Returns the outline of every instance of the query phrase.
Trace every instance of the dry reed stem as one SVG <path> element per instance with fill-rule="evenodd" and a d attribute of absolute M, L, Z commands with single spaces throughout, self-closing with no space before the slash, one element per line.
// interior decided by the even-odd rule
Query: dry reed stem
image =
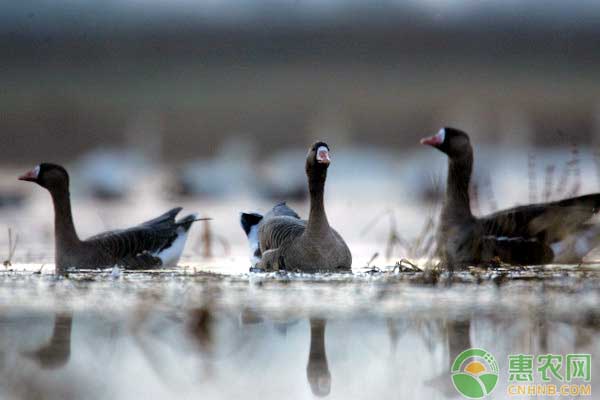
<path fill-rule="evenodd" d="M 8 255 L 7 259 L 3 262 L 4 267 L 8 267 L 12 265 L 12 260 L 17 247 L 19 238 L 18 235 L 14 235 L 14 240 L 13 237 L 12 229 L 9 226 L 8 231 L 8 241 L 9 239 L 8 248 Z"/>

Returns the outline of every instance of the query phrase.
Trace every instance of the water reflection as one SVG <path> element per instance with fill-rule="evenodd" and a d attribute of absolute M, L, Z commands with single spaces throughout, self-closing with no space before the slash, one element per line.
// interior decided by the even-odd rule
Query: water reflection
<path fill-rule="evenodd" d="M 538 354 L 546 350 L 557 353 L 578 352 L 595 352 L 600 344 L 598 318 L 591 314 L 587 323 L 570 325 L 558 320 L 543 322 L 548 328 L 538 329 L 539 319 L 519 321 L 495 317 L 457 318 L 389 318 L 357 317 L 341 319 L 317 316 L 274 316 L 246 309 L 237 313 L 207 305 L 181 311 L 156 309 L 147 313 L 142 323 L 132 324 L 133 314 L 126 313 L 124 318 L 99 317 L 78 311 L 75 319 L 72 313 L 56 313 L 53 322 L 47 316 L 23 319 L 14 316 L 1 323 L 0 353 L 2 369 L 0 396 L 19 399 L 42 394 L 41 398 L 59 399 L 67 392 L 84 397 L 88 396 L 103 382 L 116 382 L 107 396 L 95 394 L 94 398 L 126 399 L 143 395 L 149 399 L 170 397 L 185 398 L 204 395 L 208 398 L 305 398 L 308 392 L 310 396 L 340 398 L 363 398 L 372 392 L 379 396 L 405 395 L 409 397 L 420 394 L 431 399 L 457 398 L 449 373 L 453 358 L 469 347 L 483 347 L 495 354 L 502 369 L 506 369 L 506 354 L 520 352 Z M 115 325 L 116 335 L 109 329 L 98 329 L 99 323 Z M 144 387 L 134 384 L 140 380 L 145 381 Z"/>
<path fill-rule="evenodd" d="M 313 394 L 320 397 L 324 397 L 330 394 L 331 388 L 331 375 L 329 369 L 325 344 L 325 334 L 326 320 L 318 318 L 310 318 L 310 344 L 309 357 L 307 367 L 307 379 Z"/>
<path fill-rule="evenodd" d="M 551 286 L 518 282 L 499 286 L 420 287 L 380 285 L 376 282 L 367 288 L 365 282 L 350 288 L 338 283 L 308 284 L 304 282 L 267 283 L 247 291 L 245 286 L 230 287 L 228 297 L 210 288 L 210 283 L 195 286 L 183 281 L 180 291 L 149 291 L 145 283 L 139 285 L 139 293 L 124 285 L 120 296 L 107 297 L 117 284 L 110 282 L 94 288 L 80 289 L 81 283 L 70 282 L 66 287 L 80 296 L 66 306 L 64 301 L 53 303 L 41 288 L 38 293 L 42 298 L 38 307 L 23 308 L 23 296 L 11 295 L 19 301 L 6 308 L 7 299 L 0 308 L 0 399 L 62 398 L 127 399 L 197 398 L 298 399 L 325 397 L 334 399 L 399 398 L 458 399 L 450 377 L 450 365 L 459 353 L 471 347 L 483 347 L 497 358 L 501 372 L 506 373 L 508 354 L 545 354 L 592 353 L 592 371 L 599 369 L 600 323 L 597 292 L 587 291 L 577 298 L 577 309 Z M 324 311 L 323 306 L 302 308 L 302 301 L 331 302 L 345 289 L 344 302 L 352 301 L 350 294 L 364 298 L 365 307 L 344 308 L 345 312 Z M 281 288 L 294 307 L 281 308 L 282 297 L 265 297 L 264 291 Z M 503 374 L 495 393 L 501 399 L 508 386 Z M 239 293 L 234 303 L 232 291 Z M 580 280 L 583 288 L 589 282 Z"/>
<path fill-rule="evenodd" d="M 311 391 L 315 396 L 322 397 L 328 396 L 331 391 L 331 374 L 329 369 L 325 339 L 325 333 L 327 321 L 324 318 L 315 317 L 308 318 L 310 331 L 309 340 L 309 348 L 308 359 L 306 367 L 306 377 Z M 290 329 L 292 329 L 297 325 L 299 320 L 294 318 L 271 321 L 250 308 L 245 308 L 241 314 L 240 320 L 243 325 L 248 326 L 271 323 L 273 332 L 285 337 Z"/>
<path fill-rule="evenodd" d="M 440 328 L 439 335 L 433 339 L 446 344 L 445 358 L 447 359 L 447 368 L 442 368 L 442 372 L 433 378 L 427 381 L 427 385 L 435 389 L 443 397 L 448 398 L 456 396 L 456 392 L 451 381 L 451 376 L 450 372 L 451 366 L 455 358 L 463 351 L 472 347 L 470 334 L 471 326 L 471 319 L 466 319 L 462 320 L 447 320 L 445 321 L 439 320 L 435 322 Z M 429 345 L 430 353 L 434 350 L 432 345 Z"/>
<path fill-rule="evenodd" d="M 463 351 L 472 347 L 470 335 L 471 323 L 470 319 L 462 320 L 448 321 L 446 326 L 447 328 L 448 350 L 449 356 L 449 367 L 457 356 Z"/>
<path fill-rule="evenodd" d="M 594 339 L 600 335 L 600 312 L 596 311 L 590 311 L 586 313 L 582 326 L 576 326 L 575 341 L 574 345 L 577 352 L 582 353 L 587 351 L 590 352 L 590 347 L 594 346 Z"/>
<path fill-rule="evenodd" d="M 42 369 L 55 369 L 63 367 L 69 361 L 71 354 L 71 336 L 73 317 L 72 313 L 68 312 L 64 313 L 56 313 L 52 335 L 49 341 L 36 350 L 24 352 L 23 355 L 37 362 Z"/>
<path fill-rule="evenodd" d="M 196 308 L 189 311 L 187 328 L 189 336 L 196 344 L 200 352 L 206 354 L 210 353 L 214 344 L 214 318 L 213 314 L 208 306 Z"/>

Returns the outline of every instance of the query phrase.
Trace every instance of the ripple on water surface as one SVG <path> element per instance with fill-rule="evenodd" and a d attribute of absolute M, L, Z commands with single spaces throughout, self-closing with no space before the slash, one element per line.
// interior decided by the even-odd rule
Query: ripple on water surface
<path fill-rule="evenodd" d="M 336 398 L 399 397 L 413 396 L 440 399 L 456 396 L 449 375 L 449 362 L 461 351 L 474 346 L 482 347 L 494 354 L 505 371 L 507 354 L 594 352 L 599 348 L 600 315 L 597 310 L 600 299 L 600 269 L 593 267 L 555 266 L 542 268 L 494 269 L 472 269 L 452 275 L 446 273 L 361 270 L 348 274 L 254 273 L 219 274 L 194 267 L 156 272 L 97 271 L 70 273 L 68 278 L 60 278 L 32 266 L 15 265 L 0 274 L 0 398 L 96 398 L 100 399 L 159 398 L 310 398 L 315 395 Z"/>

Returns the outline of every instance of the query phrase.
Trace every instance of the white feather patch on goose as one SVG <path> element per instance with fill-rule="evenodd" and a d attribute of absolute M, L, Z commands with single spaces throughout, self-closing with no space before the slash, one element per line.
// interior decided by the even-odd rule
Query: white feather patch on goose
<path fill-rule="evenodd" d="M 317 161 L 323 162 L 324 161 L 328 162 L 330 161 L 329 150 L 326 146 L 321 146 L 317 148 L 316 157 Z"/>
<path fill-rule="evenodd" d="M 444 142 L 445 140 L 446 131 L 445 128 L 441 128 L 436 135 L 438 138 L 440 144 Z"/>
<path fill-rule="evenodd" d="M 185 231 L 183 227 L 178 227 L 176 233 L 177 233 L 177 237 L 170 246 L 154 254 L 156 256 L 160 258 L 162 263 L 162 267 L 172 267 L 176 266 L 183 251 L 186 241 L 188 233 Z"/>
<path fill-rule="evenodd" d="M 161 259 L 162 265 L 164 267 L 173 267 L 177 266 L 177 264 L 183 252 L 187 238 L 189 230 L 187 232 L 183 227 L 179 226 L 176 231 L 177 237 L 170 246 L 166 248 L 161 251 L 155 253 L 154 255 Z M 198 218 L 197 214 L 193 214 L 194 218 Z"/>
<path fill-rule="evenodd" d="M 250 230 L 248 233 L 248 237 L 250 252 L 250 257 L 252 265 L 256 265 L 260 261 L 260 257 L 257 257 L 256 254 L 259 248 L 258 227 L 259 229 L 258 223 L 250 228 Z"/>

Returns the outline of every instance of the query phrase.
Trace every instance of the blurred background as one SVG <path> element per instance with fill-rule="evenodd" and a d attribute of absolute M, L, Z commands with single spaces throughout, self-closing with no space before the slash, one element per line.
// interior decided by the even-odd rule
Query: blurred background
<path fill-rule="evenodd" d="M 29 0 L 3 3 L 0 7 L 0 40 L 3 51 L 0 106 L 1 158 L 3 162 L 32 162 L 49 158 L 68 161 L 99 146 L 127 146 L 167 162 L 176 162 L 214 155 L 231 138 L 244 140 L 255 146 L 251 155 L 265 156 L 287 146 L 305 147 L 311 138 L 327 136 L 339 144 L 383 146 L 388 149 L 405 150 L 416 145 L 418 139 L 443 125 L 455 125 L 470 131 L 479 141 L 557 144 L 559 131 L 586 144 L 600 138 L 600 52 L 600 3 L 590 0 L 567 2 L 432 0 L 397 1 L 319 0 L 275 1 L 265 0 L 201 1 L 179 0 L 113 0 L 109 1 Z"/>
<path fill-rule="evenodd" d="M 73 193 L 101 200 L 125 199 L 144 183 L 154 188 L 153 195 L 171 204 L 184 198 L 200 201 L 246 200 L 240 207 L 265 210 L 275 201 L 288 200 L 301 207 L 305 204 L 306 188 L 303 167 L 305 150 L 315 138 L 329 142 L 334 160 L 328 184 L 330 204 L 344 200 L 349 207 L 338 214 L 359 210 L 359 197 L 381 201 L 360 225 L 384 209 L 406 204 L 438 205 L 446 163 L 441 154 L 418 146 L 419 138 L 434 133 L 443 125 L 458 127 L 469 132 L 476 147 L 476 186 L 490 204 L 483 212 L 500 207 L 600 189 L 600 4 L 596 1 L 546 1 L 390 0 L 374 1 L 307 0 L 285 1 L 259 0 L 109 0 L 28 0 L 0 3 L 0 40 L 3 56 L 0 65 L 0 163 L 4 177 L 0 186 L 0 205 L 20 203 L 34 189 L 14 182 L 15 173 L 44 159 L 68 165 L 73 179 Z M 405 229 L 417 232 L 415 213 L 404 213 Z M 230 226 L 238 233 L 237 214 L 231 213 Z M 138 216 L 151 217 L 162 209 Z"/>
<path fill-rule="evenodd" d="M 472 346 L 486 348 L 497 357 L 504 375 L 509 354 L 594 353 L 593 371 L 597 371 L 600 330 L 598 264 L 586 268 L 501 271 L 466 273 L 456 280 L 389 270 L 402 258 L 427 259 L 433 248 L 433 234 L 445 184 L 446 160 L 440 152 L 417 143 L 447 125 L 468 131 L 476 151 L 471 204 L 476 215 L 510 206 L 600 191 L 600 2 L 596 0 L 370 0 L 0 0 L 0 264 L 0 399 L 259 398 L 459 398 L 449 378 L 449 365 L 458 353 Z M 55 280 L 53 210 L 47 191 L 15 178 L 43 160 L 63 164 L 70 172 L 75 224 L 82 239 L 108 229 L 124 228 L 152 218 L 178 205 L 214 220 L 193 225 L 178 270 L 156 274 L 96 273 Z M 322 138 L 332 147 L 325 199 L 328 219 L 352 249 L 354 276 L 275 277 L 247 273 L 250 262 L 246 237 L 239 224 L 239 211 L 266 211 L 277 201 L 286 200 L 303 218 L 309 214 L 304 159 L 312 141 Z M 507 382 L 505 374 L 496 393 L 501 397 Z"/>

